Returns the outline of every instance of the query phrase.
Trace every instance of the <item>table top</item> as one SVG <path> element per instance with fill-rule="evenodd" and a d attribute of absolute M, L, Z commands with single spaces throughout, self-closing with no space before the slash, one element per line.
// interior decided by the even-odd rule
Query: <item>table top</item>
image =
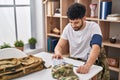
<path fill-rule="evenodd" d="M 51 69 L 53 68 L 48 68 L 50 69 L 46 69 L 32 73 L 18 78 L 13 79 L 15 80 L 57 80 L 52 77 Z M 90 79 L 97 74 L 102 70 L 102 67 L 95 65 L 93 65 L 90 70 L 87 74 L 84 74 L 76 73 L 76 71 L 75 71 L 77 67 L 75 67 L 73 68 L 76 75 L 77 74 L 78 75 L 80 80 L 89 80 Z M 45 61 L 45 65 L 48 66 L 52 65 L 53 64 L 52 55 L 52 54 L 45 52 L 41 52 L 37 54 L 35 54 L 35 56 L 40 57 Z M 76 66 L 79 66 L 84 64 L 84 62 L 75 60 L 68 58 L 63 58 L 65 62 L 70 63 Z"/>

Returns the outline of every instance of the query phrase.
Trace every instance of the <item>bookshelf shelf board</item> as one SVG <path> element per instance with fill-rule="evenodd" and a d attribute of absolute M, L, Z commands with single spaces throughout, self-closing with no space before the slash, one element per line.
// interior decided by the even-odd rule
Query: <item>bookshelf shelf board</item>
<path fill-rule="evenodd" d="M 120 72 L 120 69 L 118 68 L 113 67 L 109 66 L 109 69 L 113 71 Z"/>
<path fill-rule="evenodd" d="M 62 16 L 62 18 L 67 18 L 67 16 Z"/>
<path fill-rule="evenodd" d="M 118 48 L 120 48 L 120 41 L 118 41 L 115 43 L 110 43 L 109 40 L 104 40 L 106 41 L 103 41 L 102 45 L 104 46 L 108 46 Z"/>
<path fill-rule="evenodd" d="M 100 19 L 100 21 L 112 22 L 120 22 L 120 21 L 108 20 L 104 20 Z"/>
<path fill-rule="evenodd" d="M 60 35 L 55 34 L 51 33 L 47 34 L 47 35 L 52 37 L 56 37 L 60 38 Z"/>
<path fill-rule="evenodd" d="M 47 17 L 49 17 L 60 18 L 60 16 L 56 16 L 52 15 L 54 16 L 50 15 L 47 15 Z"/>
<path fill-rule="evenodd" d="M 98 21 L 99 20 L 96 16 L 95 18 L 88 17 L 85 19 L 89 20 Z"/>

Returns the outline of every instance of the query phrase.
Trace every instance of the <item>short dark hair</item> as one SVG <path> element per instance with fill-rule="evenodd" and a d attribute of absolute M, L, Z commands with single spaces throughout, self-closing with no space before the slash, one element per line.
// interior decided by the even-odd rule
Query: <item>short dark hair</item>
<path fill-rule="evenodd" d="M 68 9 L 67 13 L 67 17 L 72 20 L 76 19 L 80 19 L 84 17 L 86 12 L 86 7 L 83 5 L 79 3 L 75 3 L 71 5 Z"/>

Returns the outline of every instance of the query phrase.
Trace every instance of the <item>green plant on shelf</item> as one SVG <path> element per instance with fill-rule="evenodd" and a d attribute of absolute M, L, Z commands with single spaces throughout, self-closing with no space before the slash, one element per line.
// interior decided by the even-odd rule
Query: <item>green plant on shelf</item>
<path fill-rule="evenodd" d="M 24 46 L 24 42 L 21 40 L 17 40 L 16 42 L 15 40 L 14 46 L 17 47 L 23 47 Z"/>
<path fill-rule="evenodd" d="M 28 40 L 29 44 L 36 44 L 37 42 L 37 40 L 36 39 L 32 37 L 33 38 L 31 38 Z"/>
<path fill-rule="evenodd" d="M 36 48 L 36 44 L 37 42 L 36 38 L 32 37 L 28 40 L 29 46 L 30 44 L 30 49 L 35 49 Z"/>
<path fill-rule="evenodd" d="M 24 50 L 24 42 L 21 40 L 17 40 L 16 42 L 15 40 L 14 46 L 18 49 L 22 51 Z"/>

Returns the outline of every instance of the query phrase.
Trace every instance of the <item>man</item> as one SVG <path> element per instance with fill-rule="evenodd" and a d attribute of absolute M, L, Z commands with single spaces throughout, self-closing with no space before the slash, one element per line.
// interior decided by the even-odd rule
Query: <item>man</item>
<path fill-rule="evenodd" d="M 87 62 L 83 65 L 78 67 L 78 69 L 76 70 L 78 73 L 82 73 L 84 74 L 89 72 L 90 68 L 96 61 L 100 52 L 100 50 L 102 42 L 102 34 L 100 28 L 98 24 L 94 22 L 86 21 L 86 17 L 85 15 L 86 9 L 84 5 L 77 3 L 75 3 L 69 7 L 67 12 L 67 16 L 69 20 L 69 22 L 64 29 L 60 39 L 58 43 L 55 48 L 55 55 L 54 53 L 53 58 L 58 58 L 56 59 L 62 58 L 63 48 L 65 45 L 69 45 L 66 43 L 69 43 L 70 57 L 74 59 L 77 59 L 82 60 Z"/>

